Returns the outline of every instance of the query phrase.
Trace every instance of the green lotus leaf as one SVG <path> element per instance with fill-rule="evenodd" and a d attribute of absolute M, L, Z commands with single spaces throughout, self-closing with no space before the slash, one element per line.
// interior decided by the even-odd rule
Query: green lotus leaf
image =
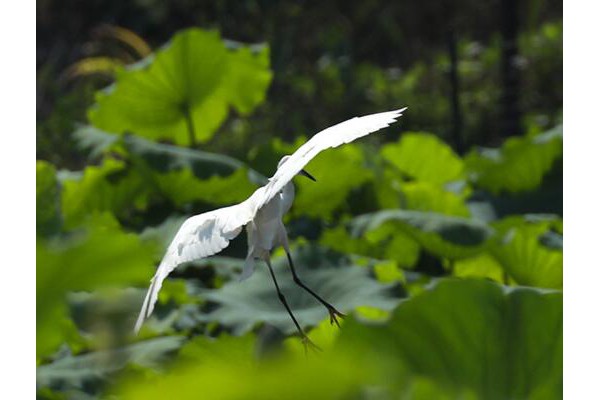
<path fill-rule="evenodd" d="M 111 350 L 102 350 L 74 356 L 70 355 L 59 359 L 53 362 L 38 367 L 36 373 L 36 385 L 38 389 L 45 388 L 58 389 L 63 392 L 82 391 L 87 387 L 109 382 L 114 375 L 128 364 L 150 368 L 159 368 L 164 361 L 182 345 L 184 338 L 179 336 L 167 336 L 148 340 Z"/>
<path fill-rule="evenodd" d="M 363 236 L 355 237 L 342 225 L 329 229 L 324 230 L 319 240 L 320 244 L 341 253 L 360 255 L 376 259 L 381 259 L 392 260 L 398 263 L 402 268 L 409 268 L 415 265 L 418 260 L 420 248 L 417 242 L 406 234 L 399 231 L 392 226 L 385 224 L 377 228 L 367 232 Z"/>
<path fill-rule="evenodd" d="M 189 169 L 178 171 L 174 171 L 163 174 L 153 174 L 152 179 L 157 190 L 177 206 L 181 206 L 194 201 L 202 201 L 216 206 L 236 204 L 248 198 L 256 188 L 248 179 L 248 171 L 245 169 L 240 169 L 226 177 L 214 176 L 208 179 L 203 180 L 197 179 Z"/>
<path fill-rule="evenodd" d="M 81 177 L 63 179 L 62 184 L 63 188 L 62 195 L 62 211 L 66 226 L 70 228 L 77 226 L 90 214 L 94 212 L 111 212 L 119 217 L 131 209 L 145 209 L 151 187 L 145 183 L 140 175 L 129 169 L 125 161 L 110 158 L 106 158 L 100 166 L 87 166 Z"/>
<path fill-rule="evenodd" d="M 469 217 L 470 213 L 466 205 L 463 197 L 427 182 L 406 182 L 400 185 L 400 189 L 403 199 L 403 207 L 409 210 L 422 211 L 429 211 L 447 215 L 463 217 Z"/>
<path fill-rule="evenodd" d="M 349 265 L 341 260 L 329 256 L 322 250 L 317 247 L 300 247 L 292 255 L 298 274 L 304 283 L 342 312 L 348 312 L 359 306 L 367 305 L 386 310 L 391 310 L 398 301 L 390 296 L 389 285 L 382 285 L 370 277 L 368 268 Z M 219 305 L 215 310 L 201 317 L 206 322 L 216 321 L 231 328 L 238 334 L 247 332 L 260 322 L 265 322 L 275 326 L 286 333 L 293 333 L 296 329 L 288 313 L 279 300 L 271 277 L 266 266 L 260 263 L 256 266 L 256 272 L 247 280 L 242 282 L 234 281 L 228 282 L 218 289 L 201 289 L 198 294 L 205 299 Z M 327 310 L 316 299 L 294 283 L 285 256 L 273 259 L 273 266 L 279 285 L 298 321 L 303 326 L 315 325 L 328 317 Z"/>
<path fill-rule="evenodd" d="M 353 349 L 357 352 L 363 351 L 378 359 L 378 363 L 403 364 L 412 375 L 428 378 L 446 389 L 445 393 L 456 393 L 466 390 L 476 394 L 476 398 L 485 399 L 529 398 L 536 399 L 562 399 L 562 293 L 553 291 L 544 291 L 528 288 L 506 288 L 490 281 L 445 279 L 418 295 L 399 304 L 388 323 L 364 325 L 355 320 L 348 320 L 333 351 L 338 352 Z"/>
<path fill-rule="evenodd" d="M 395 229 L 410 236 L 429 252 L 437 256 L 453 260 L 472 256 L 481 252 L 492 234 L 493 229 L 480 220 L 451 216 L 430 212 L 423 212 L 404 210 L 386 210 L 357 217 L 352 222 L 354 236 L 359 236 L 390 223 L 391 227 L 385 228 L 390 232 Z"/>
<path fill-rule="evenodd" d="M 107 287 L 135 284 L 145 285 L 153 272 L 156 247 L 150 243 L 142 243 L 136 235 L 122 231 L 114 217 L 108 214 L 97 215 L 93 213 L 86 221 L 84 227 L 80 230 L 73 232 L 67 237 L 48 241 L 38 240 L 36 250 L 36 339 L 38 357 L 45 356 L 55 349 L 65 338 L 67 329 L 62 329 L 60 321 L 66 317 L 66 294 L 72 291 L 91 290 Z"/>
<path fill-rule="evenodd" d="M 501 283 L 505 283 L 505 273 L 501 264 L 492 256 L 489 253 L 485 252 L 475 256 L 455 261 L 453 267 L 453 275 L 457 277 L 466 278 L 486 278 Z"/>
<path fill-rule="evenodd" d="M 254 170 L 249 168 L 242 162 L 234 158 L 221 154 L 213 153 L 166 144 L 157 143 L 132 135 L 124 135 L 123 144 L 130 157 L 136 160 L 140 160 L 154 171 L 164 173 L 189 169 L 193 172 L 194 176 L 200 179 L 207 179 L 214 176 L 227 177 L 242 168 L 248 169 L 248 179 L 255 184 L 265 184 L 268 179 Z"/>
<path fill-rule="evenodd" d="M 562 155 L 562 125 L 541 134 L 530 136 L 509 138 L 500 149 L 481 149 L 471 151 L 464 160 L 471 178 L 475 184 L 496 194 L 505 191 L 514 193 L 531 190 L 540 186 L 545 175 L 550 171 L 554 164 Z"/>
<path fill-rule="evenodd" d="M 269 52 L 267 47 L 255 48 L 240 47 L 229 50 L 217 32 L 192 28 L 180 32 L 166 45 L 140 64 L 119 71 L 116 75 L 116 82 L 104 91 L 98 93 L 95 104 L 88 112 L 89 121 L 96 127 L 109 132 L 121 133 L 130 132 L 153 140 L 166 139 L 181 145 L 191 145 L 209 140 L 227 116 L 229 107 L 233 105 L 241 114 L 247 114 L 263 101 L 272 76 L 269 67 Z"/>
<path fill-rule="evenodd" d="M 428 133 L 420 132 L 404 132 L 398 143 L 394 143 L 385 145 L 382 150 L 382 156 L 404 174 L 418 181 L 424 181 L 436 184 L 441 184 L 456 180 L 461 180 L 464 176 L 464 164 L 462 159 L 445 143 L 436 136 Z"/>
<path fill-rule="evenodd" d="M 372 173 L 363 165 L 364 157 L 360 146 L 356 144 L 347 144 L 331 151 L 325 151 L 312 160 L 306 168 L 317 180 L 317 183 L 299 176 L 294 182 L 298 191 L 291 211 L 296 215 L 301 214 L 313 217 L 324 218 L 329 218 L 334 211 L 345 206 L 352 191 L 372 179 Z"/>
<path fill-rule="evenodd" d="M 512 217 L 499 221 L 494 224 L 499 232 L 496 238 L 492 241 L 491 252 L 505 270 L 518 284 L 546 288 L 562 288 L 563 280 L 563 265 L 562 236 L 549 230 L 555 225 L 556 216 L 552 219 L 544 218 L 534 218 L 530 217 Z M 549 235 L 552 240 L 548 245 Z M 561 242 L 559 247 L 556 243 Z"/>

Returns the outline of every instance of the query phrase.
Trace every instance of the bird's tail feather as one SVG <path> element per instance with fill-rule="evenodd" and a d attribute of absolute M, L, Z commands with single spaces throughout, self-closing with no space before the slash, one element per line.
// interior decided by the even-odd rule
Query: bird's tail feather
<path fill-rule="evenodd" d="M 137 335 L 142 325 L 145 320 L 149 315 L 151 311 L 149 311 L 150 307 L 151 298 L 153 297 L 152 294 L 155 289 L 156 280 L 156 276 L 151 279 L 151 284 L 144 299 L 141 310 L 136 322 L 134 329 L 134 333 Z"/>

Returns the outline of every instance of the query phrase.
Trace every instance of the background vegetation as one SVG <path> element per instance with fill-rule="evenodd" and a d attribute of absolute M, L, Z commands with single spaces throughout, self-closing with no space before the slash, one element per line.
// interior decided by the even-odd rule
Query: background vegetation
<path fill-rule="evenodd" d="M 561 5 L 549 1 L 419 2 L 329 2 L 313 7 L 290 2 L 222 1 L 38 2 L 37 245 L 37 397 L 53 399 L 132 398 L 416 398 L 549 399 L 562 397 L 562 30 Z M 177 228 L 187 216 L 241 201 L 274 172 L 277 161 L 319 130 L 353 116 L 405 107 L 410 107 L 398 123 L 383 132 L 318 156 L 307 168 L 319 181 L 296 180 L 297 198 L 286 222 L 300 276 L 314 289 L 348 316 L 340 329 L 329 325 L 326 310 L 294 285 L 280 250 L 274 253 L 275 272 L 297 318 L 323 352 L 305 354 L 287 314 L 279 302 L 264 267 L 247 281 L 237 282 L 246 248 L 243 236 L 218 256 L 180 267 L 163 286 L 155 313 L 136 338 L 131 331 L 150 277 Z"/>

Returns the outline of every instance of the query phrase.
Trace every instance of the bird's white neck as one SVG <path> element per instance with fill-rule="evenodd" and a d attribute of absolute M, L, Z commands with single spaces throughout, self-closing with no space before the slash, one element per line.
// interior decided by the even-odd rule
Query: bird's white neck
<path fill-rule="evenodd" d="M 292 182 L 290 180 L 284 187 L 282 191 L 282 210 L 284 214 L 288 212 L 292 205 L 293 201 L 295 197 L 295 188 Z"/>

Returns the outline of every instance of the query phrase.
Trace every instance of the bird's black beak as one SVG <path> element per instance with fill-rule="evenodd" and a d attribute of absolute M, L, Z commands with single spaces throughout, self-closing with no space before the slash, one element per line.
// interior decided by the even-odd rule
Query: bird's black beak
<path fill-rule="evenodd" d="M 315 182 L 317 181 L 313 176 L 306 171 L 305 170 L 301 170 L 299 174 L 304 176 Z"/>

